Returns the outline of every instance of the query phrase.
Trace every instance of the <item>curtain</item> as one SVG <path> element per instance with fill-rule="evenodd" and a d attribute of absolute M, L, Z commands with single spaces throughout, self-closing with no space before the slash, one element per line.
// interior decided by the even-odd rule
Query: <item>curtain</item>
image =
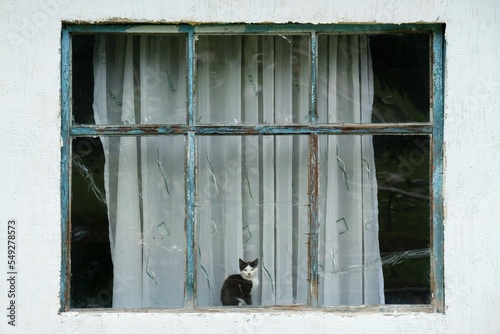
<path fill-rule="evenodd" d="M 263 135 L 259 136 L 197 136 L 196 203 L 196 306 L 220 306 L 220 287 L 227 276 L 238 272 L 238 257 L 250 261 L 259 258 L 259 287 L 253 295 L 253 305 L 281 305 L 306 304 L 308 294 L 308 235 L 309 231 L 308 158 L 308 137 L 304 135 Z M 155 137 L 102 137 L 106 163 L 104 172 L 114 270 L 113 307 L 182 307 L 184 302 L 185 262 L 185 177 L 184 170 L 185 140 L 183 135 Z M 229 36 L 199 36 L 196 46 L 196 122 L 200 124 L 283 124 L 308 122 L 310 85 L 310 62 L 309 41 L 307 35 L 287 36 Z M 378 243 L 377 190 L 373 149 L 370 136 L 344 136 L 322 135 L 320 139 L 320 225 L 319 236 L 320 304 L 325 305 L 383 304 L 383 281 Z M 94 54 L 94 113 L 96 124 L 186 124 L 186 42 L 181 36 L 98 36 Z M 318 121 L 325 123 L 349 123 L 370 122 L 373 86 L 367 37 L 330 35 L 321 37 L 318 52 Z"/>
<path fill-rule="evenodd" d="M 324 283 L 320 285 L 320 303 L 324 305 L 371 305 L 384 303 L 383 284 L 378 237 L 378 209 L 376 172 L 372 136 L 322 136 L 321 141 L 320 163 L 321 167 L 320 180 L 321 218 L 320 233 L 321 237 L 320 254 L 320 271 Z M 373 98 L 373 84 L 371 58 L 368 37 L 361 35 L 351 35 L 329 36 L 321 36 L 318 45 L 318 71 L 319 75 L 318 94 L 319 122 L 347 124 L 371 122 Z"/>

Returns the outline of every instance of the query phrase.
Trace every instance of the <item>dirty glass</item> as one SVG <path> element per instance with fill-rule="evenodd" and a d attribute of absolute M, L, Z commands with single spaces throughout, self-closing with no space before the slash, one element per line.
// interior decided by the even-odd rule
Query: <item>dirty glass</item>
<path fill-rule="evenodd" d="M 240 273 L 239 258 L 249 262 L 258 259 L 256 279 L 260 282 L 252 292 L 252 306 L 342 306 L 431 303 L 431 153 L 433 146 L 431 119 L 430 41 L 428 33 L 355 34 L 309 33 L 210 34 L 195 33 L 190 45 L 187 34 L 75 34 L 72 39 L 71 114 L 70 191 L 70 308 L 222 308 L 221 291 L 227 276 Z M 374 123 L 397 124 L 397 132 Z"/>
<path fill-rule="evenodd" d="M 321 123 L 388 123 L 411 122 L 430 122 L 430 97 L 430 38 L 428 34 L 381 34 L 375 35 L 321 34 L 318 38 L 318 116 Z M 363 113 L 363 106 L 369 106 L 372 111 L 369 115 Z M 373 71 L 364 71 L 365 68 L 373 68 Z"/>
<path fill-rule="evenodd" d="M 360 136 L 320 136 L 320 244 L 319 261 L 320 283 L 320 301 L 322 305 L 331 306 L 351 304 L 370 305 L 378 286 L 382 281 L 377 279 L 382 264 L 385 304 L 430 304 L 430 233 L 429 136 Z M 329 289 L 332 286 L 350 286 L 350 289 Z M 348 256 L 342 256 L 348 248 Z"/>
<path fill-rule="evenodd" d="M 73 74 L 72 96 L 73 100 L 73 121 L 77 124 L 121 125 L 144 124 L 183 124 L 187 121 L 186 100 L 187 60 L 186 37 L 182 35 L 157 35 L 153 36 L 135 35 L 78 35 L 73 38 L 72 66 Z M 99 117 L 93 113 L 93 108 L 107 108 L 107 115 Z"/>
<path fill-rule="evenodd" d="M 309 229 L 308 218 L 309 199 L 308 194 L 308 137 L 301 135 L 289 136 L 266 136 L 198 137 L 198 189 L 196 201 L 197 261 L 197 306 L 220 306 L 221 287 L 228 276 L 239 273 L 238 258 L 249 261 L 259 258 L 259 289 L 252 293 L 252 303 L 257 306 L 306 304 L 308 287 L 308 256 L 307 237 Z"/>
<path fill-rule="evenodd" d="M 185 248 L 184 226 L 185 214 L 184 159 L 184 136 L 165 137 L 123 137 L 77 138 L 73 139 L 72 175 L 72 216 L 71 291 L 72 307 L 141 307 L 146 304 L 152 307 L 182 307 L 184 302 L 183 290 L 178 286 L 184 286 Z"/>
<path fill-rule="evenodd" d="M 375 159 L 377 171 L 379 220 L 380 229 L 379 236 L 384 274 L 385 294 L 385 300 L 387 304 L 429 304 L 431 300 L 430 250 L 431 244 L 431 214 L 430 153 L 431 136 L 374 136 Z"/>
<path fill-rule="evenodd" d="M 197 106 L 196 121 L 200 123 L 226 123 L 230 124 L 249 123 L 269 123 L 284 124 L 308 122 L 310 76 L 310 66 L 309 37 L 305 35 L 256 36 L 252 35 L 241 36 L 235 35 L 200 36 L 196 44 L 197 57 L 196 66 L 197 78 L 196 82 Z"/>
<path fill-rule="evenodd" d="M 111 307 L 113 296 L 113 268 L 109 244 L 109 229 L 106 194 L 104 184 L 104 167 L 105 163 L 101 141 L 97 138 L 73 138 L 72 144 L 71 193 L 71 287 L 71 308 L 102 307 Z"/>

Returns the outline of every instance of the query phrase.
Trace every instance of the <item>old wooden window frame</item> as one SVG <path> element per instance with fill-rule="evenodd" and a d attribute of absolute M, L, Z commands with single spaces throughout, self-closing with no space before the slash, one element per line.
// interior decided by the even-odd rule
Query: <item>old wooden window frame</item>
<path fill-rule="evenodd" d="M 65 23 L 62 27 L 61 52 L 61 131 L 62 138 L 61 159 L 61 228 L 62 234 L 60 299 L 61 311 L 69 311 L 70 253 L 70 186 L 71 140 L 76 137 L 160 135 L 184 134 L 186 138 L 186 248 L 186 268 L 185 309 L 195 310 L 195 285 L 196 257 L 194 236 L 195 212 L 195 191 L 196 135 L 283 135 L 304 134 L 309 136 L 310 158 L 310 213 L 310 289 L 309 308 L 318 308 L 317 287 L 319 275 L 317 262 L 318 224 L 318 139 L 321 134 L 379 134 L 414 134 L 429 135 L 431 139 L 431 229 L 431 284 L 432 300 L 430 305 L 384 305 L 369 307 L 329 307 L 320 309 L 351 311 L 371 309 L 377 311 L 407 310 L 412 311 L 444 312 L 443 199 L 443 135 L 444 111 L 444 26 L 440 24 L 404 24 L 400 25 L 372 24 L 320 24 L 235 24 L 227 25 L 219 24 L 187 25 L 83 24 Z M 158 126 L 144 125 L 80 125 L 72 123 L 71 70 L 71 35 L 80 33 L 92 34 L 109 33 L 132 34 L 178 33 L 186 35 L 188 43 L 187 120 L 186 125 L 162 125 Z M 311 77 L 309 123 L 302 125 L 265 124 L 261 125 L 208 125 L 196 123 L 194 106 L 195 42 L 196 35 L 213 33 L 254 34 L 275 33 L 305 33 L 310 35 L 311 64 L 310 71 Z M 317 37 L 319 33 L 363 33 L 370 34 L 426 32 L 431 35 L 430 122 L 420 123 L 318 124 L 316 111 Z"/>

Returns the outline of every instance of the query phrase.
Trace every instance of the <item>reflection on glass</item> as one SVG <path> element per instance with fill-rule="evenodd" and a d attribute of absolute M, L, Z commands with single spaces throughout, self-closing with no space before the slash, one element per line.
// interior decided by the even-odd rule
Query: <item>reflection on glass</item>
<path fill-rule="evenodd" d="M 357 305 L 378 305 L 384 303 L 383 276 L 379 244 L 379 223 L 378 218 L 376 164 L 371 136 L 333 136 L 320 136 L 320 179 L 319 252 L 318 263 L 320 279 L 319 290 L 319 303 L 324 306 Z"/>
<path fill-rule="evenodd" d="M 73 121 L 78 124 L 186 124 L 187 63 L 186 37 L 182 35 L 168 35 L 154 36 L 78 35 L 73 37 L 72 66 Z M 196 121 L 200 123 L 268 123 L 283 124 L 308 122 L 311 64 L 309 35 L 213 35 L 199 37 L 196 43 Z M 429 34 L 407 34 L 353 35 L 320 34 L 318 39 L 317 98 L 318 121 L 322 123 L 363 123 L 428 122 L 430 106 L 430 83 Z"/>
<path fill-rule="evenodd" d="M 197 260 L 197 307 L 220 306 L 221 288 L 226 277 L 239 273 L 238 258 L 249 261 L 259 258 L 259 286 L 252 294 L 252 306 L 306 304 L 308 291 L 308 207 L 308 136 L 250 136 L 242 137 L 232 136 L 228 137 L 198 137 L 198 192 L 196 200 Z"/>
<path fill-rule="evenodd" d="M 370 46 L 372 58 L 374 77 L 374 94 L 372 122 L 377 123 L 404 122 L 430 122 L 430 116 L 430 61 L 430 34 L 395 34 L 370 36 Z"/>
<path fill-rule="evenodd" d="M 73 61 L 72 65 L 73 77 L 72 91 L 73 103 L 73 121 L 78 124 L 120 125 L 143 124 L 179 124 L 186 123 L 187 116 L 186 109 L 186 37 L 181 35 L 141 36 L 93 35 L 78 35 L 73 38 Z"/>
<path fill-rule="evenodd" d="M 430 214 L 431 210 L 430 203 L 429 163 L 430 155 L 429 136 L 374 136 L 374 142 L 377 172 L 379 217 L 380 223 L 380 247 L 383 257 L 386 304 L 430 304 Z"/>
<path fill-rule="evenodd" d="M 321 163 L 320 190 L 320 248 L 319 257 L 320 279 L 320 304 L 324 306 L 394 304 L 425 304 L 430 302 L 429 237 L 430 233 L 429 160 L 429 137 L 423 136 L 322 136 L 320 152 Z"/>
<path fill-rule="evenodd" d="M 196 140 L 195 258 L 196 307 L 221 306 L 220 291 L 225 278 L 239 271 L 238 258 L 248 261 L 259 259 L 259 286 L 251 293 L 254 306 L 306 305 L 311 296 L 310 261 L 318 265 L 319 279 L 318 297 L 320 306 L 430 303 L 430 233 L 429 136 L 397 136 L 319 135 L 319 230 L 310 231 L 310 186 L 311 178 L 308 135 L 285 135 L 281 136 L 198 136 Z M 186 239 L 185 222 L 186 201 L 185 136 L 131 137 L 100 137 L 73 139 L 71 186 L 71 307 L 162 308 L 183 308 L 184 304 Z M 308 35 L 200 35 L 196 42 L 195 121 L 199 124 L 274 124 L 309 123 L 311 61 Z M 186 36 L 96 36 L 76 35 L 73 40 L 73 96 L 72 115 L 75 123 L 104 125 L 177 124 L 186 122 Z M 320 34 L 318 42 L 317 105 L 319 123 L 352 123 L 429 122 L 429 36 L 424 34 L 375 36 Z M 308 247 L 311 231 L 319 235 L 318 259 L 311 259 Z"/>
<path fill-rule="evenodd" d="M 184 306 L 184 290 L 178 287 L 184 285 L 185 247 L 184 221 L 185 217 L 184 137 L 127 137 L 77 138 L 73 140 L 71 220 L 72 224 L 71 307 L 105 307 L 126 308 L 147 307 L 176 308 Z"/>
<path fill-rule="evenodd" d="M 107 204 L 104 185 L 104 159 L 101 140 L 93 138 L 78 138 L 73 140 L 72 151 L 73 156 L 71 180 L 71 277 L 70 308 L 99 308 L 112 306 L 113 282 L 113 276 L 112 263 L 109 244 L 109 228 L 107 212 Z"/>
<path fill-rule="evenodd" d="M 429 122 L 430 81 L 429 70 L 429 34 L 385 34 L 369 36 L 365 35 L 320 34 L 318 41 L 318 81 L 317 92 L 318 120 L 322 123 L 365 123 Z"/>
<path fill-rule="evenodd" d="M 185 269 L 185 209 L 184 136 L 166 137 L 124 137 L 78 138 L 73 140 L 71 222 L 72 231 L 71 278 L 71 308 L 100 307 L 132 308 L 138 307 L 181 308 L 184 304 Z M 371 136 L 321 135 L 319 144 L 319 247 L 318 251 L 319 303 L 323 306 L 398 304 L 430 304 L 430 233 L 429 136 Z M 307 305 L 309 292 L 309 168 L 308 135 L 284 136 L 201 136 L 197 138 L 196 237 L 196 306 L 201 307 L 221 306 L 220 291 L 226 277 L 239 272 L 238 258 L 249 261 L 259 258 L 258 286 L 252 294 L 252 306 Z"/>
<path fill-rule="evenodd" d="M 372 69 L 370 65 L 369 38 L 364 35 L 320 35 L 318 42 L 318 85 L 317 90 L 318 118 L 321 123 L 363 123 L 370 122 L 373 96 Z"/>
<path fill-rule="evenodd" d="M 255 36 L 218 36 L 199 36 L 196 46 L 197 59 L 196 80 L 197 102 L 196 121 L 200 123 L 270 123 L 283 124 L 308 122 L 310 82 L 310 66 L 309 37 L 305 35 Z"/>

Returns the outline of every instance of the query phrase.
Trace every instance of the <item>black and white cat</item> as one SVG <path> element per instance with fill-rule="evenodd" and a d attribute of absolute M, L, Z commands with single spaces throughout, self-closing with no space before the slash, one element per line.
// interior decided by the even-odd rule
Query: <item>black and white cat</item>
<path fill-rule="evenodd" d="M 221 290 L 221 299 L 222 305 L 234 305 L 238 306 L 247 305 L 252 305 L 252 301 L 251 297 L 252 293 L 259 286 L 258 273 L 258 259 L 256 259 L 252 262 L 246 262 L 240 259 L 239 261 L 240 274 L 229 275 L 225 280 Z"/>

